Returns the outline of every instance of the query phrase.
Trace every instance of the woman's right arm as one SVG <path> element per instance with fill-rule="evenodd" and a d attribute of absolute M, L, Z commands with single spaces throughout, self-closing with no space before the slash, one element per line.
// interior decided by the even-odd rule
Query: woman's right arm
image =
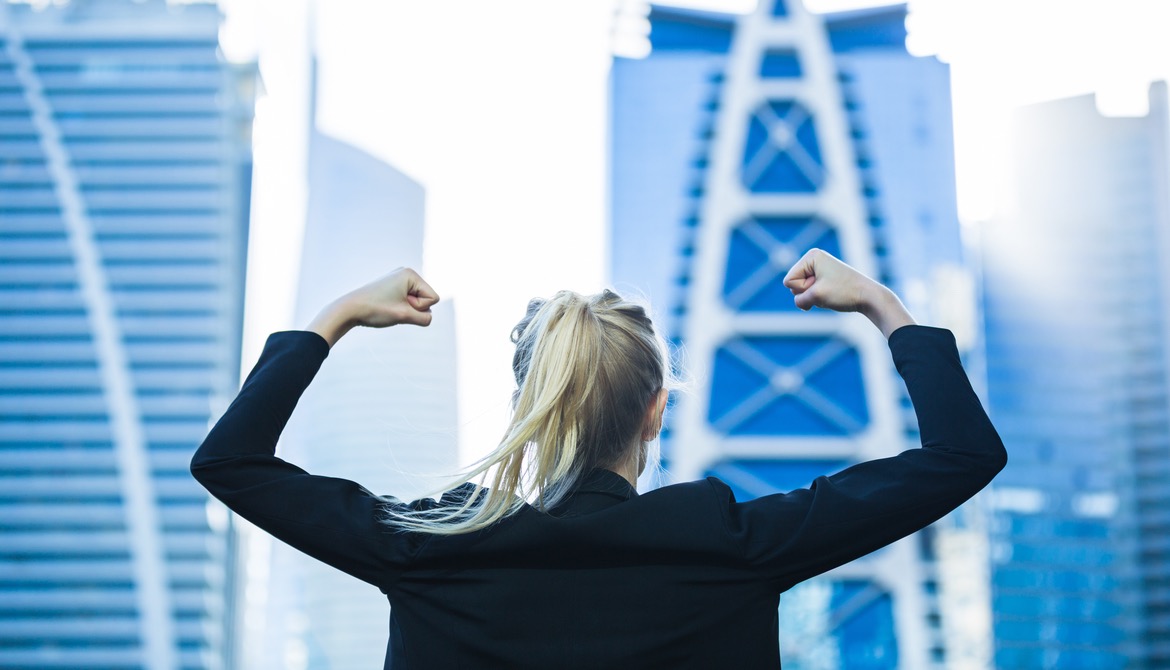
<path fill-rule="evenodd" d="M 749 562 L 765 569 L 787 587 L 872 552 L 933 523 L 984 488 L 1006 464 L 1006 451 L 963 370 L 953 336 L 949 330 L 916 325 L 894 293 L 824 252 L 813 250 L 798 262 L 785 280 L 803 310 L 814 306 L 864 313 L 886 336 L 896 368 L 905 381 L 919 424 L 922 447 L 890 457 L 857 464 L 836 474 L 816 479 L 810 487 L 738 504 L 722 482 L 710 480 L 726 499 L 729 527 Z"/>
<path fill-rule="evenodd" d="M 419 538 L 395 533 L 380 521 L 388 503 L 355 482 L 342 478 L 315 475 L 275 455 L 277 442 L 301 397 L 338 339 L 354 326 L 385 327 L 400 324 L 429 325 L 431 318 L 430 307 L 438 301 L 438 295 L 412 270 L 400 269 L 345 295 L 324 308 L 305 330 L 280 331 L 269 336 L 260 357 L 233 402 L 215 424 L 193 456 L 189 467 L 194 478 L 230 509 L 285 543 L 364 581 L 380 586 L 391 580 L 398 569 L 411 559 Z"/>

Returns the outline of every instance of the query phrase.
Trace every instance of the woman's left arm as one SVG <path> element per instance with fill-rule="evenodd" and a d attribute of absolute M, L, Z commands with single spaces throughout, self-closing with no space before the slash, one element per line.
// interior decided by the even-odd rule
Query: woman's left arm
<path fill-rule="evenodd" d="M 711 480 L 726 510 L 728 526 L 748 562 L 775 576 L 782 589 L 883 547 L 936 521 L 984 488 L 1006 464 L 1007 452 L 964 371 L 952 332 L 918 325 L 894 293 L 826 252 L 812 249 L 790 270 L 783 283 L 792 290 L 796 306 L 807 310 L 814 306 L 837 311 L 855 311 L 864 314 L 886 337 L 896 368 L 904 380 L 919 423 L 921 448 L 907 450 L 896 456 L 857 464 L 831 476 L 817 478 L 810 487 L 738 503 L 725 483 Z"/>
<path fill-rule="evenodd" d="M 731 533 L 749 563 L 776 577 L 783 589 L 890 544 L 938 520 L 983 489 L 1006 464 L 1008 453 L 970 384 L 960 360 L 953 336 L 949 330 L 908 324 L 892 334 L 888 342 L 896 366 L 904 380 L 918 419 L 922 446 L 891 457 L 859 463 L 830 476 L 817 478 L 809 487 L 738 503 L 727 486 L 714 480 Z"/>

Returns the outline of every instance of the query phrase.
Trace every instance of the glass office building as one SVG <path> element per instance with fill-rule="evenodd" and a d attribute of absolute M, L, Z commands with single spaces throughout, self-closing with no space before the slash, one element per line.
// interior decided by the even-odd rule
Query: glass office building
<path fill-rule="evenodd" d="M 0 668 L 230 668 L 234 605 L 227 596 L 234 576 L 226 515 L 209 514 L 207 493 L 189 474 L 189 461 L 214 415 L 237 390 L 251 161 L 250 148 L 254 71 L 224 62 L 217 51 L 220 16 L 214 5 L 96 0 L 40 7 L 0 2 Z"/>
<path fill-rule="evenodd" d="M 1003 669 L 1158 668 L 1170 666 L 1170 408 L 1167 404 L 1167 321 L 1170 293 L 1165 265 L 1170 248 L 1168 111 L 1164 83 L 1154 86 L 1147 117 L 1105 118 L 1098 112 L 1092 95 L 1023 107 L 1015 116 L 1000 214 L 982 226 L 989 399 L 997 424 L 1011 454 L 1011 462 L 996 482 L 993 559 L 996 667 Z"/>
<path fill-rule="evenodd" d="M 353 329 L 335 346 L 299 402 L 282 436 L 279 454 L 316 475 L 348 478 L 377 493 L 412 501 L 424 495 L 458 467 L 456 406 L 455 301 L 445 300 L 434 307 L 434 318 L 429 328 Z M 423 268 L 425 189 L 403 172 L 356 147 L 314 130 L 309 141 L 308 209 L 296 299 L 295 327 L 304 327 L 327 303 L 399 266 Z M 264 611 L 264 639 L 250 665 L 257 670 L 300 670 L 306 668 L 380 668 L 388 652 L 388 600 L 377 588 L 280 543 L 272 541 Z"/>
<path fill-rule="evenodd" d="M 796 488 L 860 460 L 889 455 L 917 445 L 916 425 L 880 334 L 860 317 L 823 312 L 800 313 L 780 279 L 808 248 L 819 246 L 894 287 L 922 321 L 952 327 L 968 357 L 978 357 L 973 278 L 965 263 L 955 205 L 948 69 L 936 60 L 911 57 L 905 50 L 904 6 L 821 16 L 807 13 L 798 1 L 769 0 L 744 17 L 655 6 L 649 9 L 649 55 L 615 59 L 612 75 L 611 131 L 611 276 L 616 286 L 646 293 L 684 353 L 698 387 L 675 406 L 664 447 L 671 475 L 682 481 L 713 473 L 745 499 Z M 986 545 L 976 515 L 955 514 L 934 528 L 783 594 L 779 620 L 781 653 L 787 668 L 939 668 L 986 662 L 990 647 L 985 577 Z M 973 569 L 940 569 L 939 550 L 956 566 L 968 561 Z"/>

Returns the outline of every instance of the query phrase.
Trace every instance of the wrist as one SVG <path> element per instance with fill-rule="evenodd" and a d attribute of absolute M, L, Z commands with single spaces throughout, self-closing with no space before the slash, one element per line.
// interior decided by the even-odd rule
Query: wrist
<path fill-rule="evenodd" d="M 860 311 L 881 331 L 884 337 L 888 339 L 893 332 L 902 326 L 916 324 L 915 320 L 894 292 L 888 288 L 875 282 L 870 290 L 866 292 Z"/>
<path fill-rule="evenodd" d="M 306 328 L 321 335 L 331 347 L 345 334 L 354 327 L 359 325 L 359 320 L 349 296 L 343 296 L 324 307 Z"/>

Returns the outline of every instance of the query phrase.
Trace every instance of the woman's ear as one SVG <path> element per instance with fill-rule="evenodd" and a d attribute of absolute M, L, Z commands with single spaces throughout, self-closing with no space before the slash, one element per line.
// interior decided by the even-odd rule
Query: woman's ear
<path fill-rule="evenodd" d="M 644 442 L 650 441 L 656 438 L 661 430 L 664 413 L 668 397 L 668 392 L 664 387 L 652 398 L 647 408 L 643 423 L 642 440 Z"/>

